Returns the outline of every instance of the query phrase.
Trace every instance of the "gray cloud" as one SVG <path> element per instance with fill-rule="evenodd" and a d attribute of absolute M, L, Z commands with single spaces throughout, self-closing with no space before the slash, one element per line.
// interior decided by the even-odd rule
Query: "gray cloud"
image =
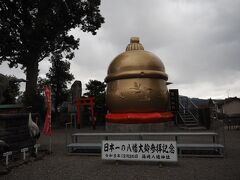
<path fill-rule="evenodd" d="M 205 0 L 200 1 L 192 0 L 165 0 L 161 1 L 157 0 L 128 0 L 116 1 L 102 0 L 101 10 L 106 22 L 95 37 L 87 33 L 83 33 L 78 30 L 74 30 L 70 32 L 81 39 L 79 50 L 76 51 L 74 60 L 72 61 L 71 70 L 77 80 L 81 80 L 84 84 L 90 79 L 97 79 L 103 81 L 107 73 L 107 69 L 109 64 L 114 57 L 125 50 L 131 36 L 139 36 L 142 43 L 146 50 L 150 51 L 160 57 L 165 65 L 170 81 L 175 83 L 168 88 L 178 88 L 181 94 L 193 97 L 208 98 L 223 98 L 227 96 L 227 90 L 231 96 L 240 96 L 239 80 L 240 72 L 240 12 L 239 14 L 240 1 L 230 0 L 215 0 L 211 1 Z M 47 72 L 49 64 L 46 62 L 40 63 L 40 75 L 43 76 Z M 0 70 L 6 72 L 6 68 L 1 66 Z M 14 69 L 10 72 L 18 73 Z"/>

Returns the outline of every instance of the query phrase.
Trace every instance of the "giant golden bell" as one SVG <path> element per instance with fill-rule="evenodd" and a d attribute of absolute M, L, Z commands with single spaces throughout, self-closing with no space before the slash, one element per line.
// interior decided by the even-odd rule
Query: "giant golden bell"
<path fill-rule="evenodd" d="M 107 84 L 106 100 L 108 108 L 111 113 L 127 113 L 131 112 L 135 113 L 142 112 L 161 112 L 167 110 L 168 102 L 168 90 L 166 84 L 168 77 L 165 72 L 165 68 L 161 60 L 157 56 L 150 52 L 144 50 L 143 46 L 139 42 L 139 38 L 135 37 L 130 39 L 130 44 L 127 46 L 126 51 L 117 56 L 110 64 L 108 70 L 108 74 L 105 80 Z"/>

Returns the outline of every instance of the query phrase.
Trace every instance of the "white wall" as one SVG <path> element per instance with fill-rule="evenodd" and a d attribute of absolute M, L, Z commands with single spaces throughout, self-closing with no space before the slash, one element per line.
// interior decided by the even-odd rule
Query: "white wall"
<path fill-rule="evenodd" d="M 236 114 L 240 114 L 240 101 L 236 100 L 237 101 L 233 101 L 226 104 L 224 104 L 222 108 L 223 108 L 223 113 L 229 115 Z"/>

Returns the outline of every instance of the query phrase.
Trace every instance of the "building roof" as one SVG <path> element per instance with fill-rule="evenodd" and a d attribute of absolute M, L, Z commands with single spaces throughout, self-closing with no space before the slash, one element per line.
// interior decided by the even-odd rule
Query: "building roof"
<path fill-rule="evenodd" d="M 239 101 L 240 103 L 240 98 L 234 97 L 231 97 L 227 98 L 223 100 L 224 99 L 220 100 L 217 100 L 209 99 L 212 100 L 213 103 L 219 105 L 217 106 L 222 106 L 222 105 L 230 103 L 234 101 Z"/>

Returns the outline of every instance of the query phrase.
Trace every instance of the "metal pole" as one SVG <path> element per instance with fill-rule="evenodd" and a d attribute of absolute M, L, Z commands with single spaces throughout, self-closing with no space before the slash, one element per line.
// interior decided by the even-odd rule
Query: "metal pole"
<path fill-rule="evenodd" d="M 52 150 L 52 137 L 50 135 L 49 142 L 49 151 L 51 154 Z"/>
<path fill-rule="evenodd" d="M 67 146 L 68 141 L 67 136 L 67 123 L 65 123 L 65 145 Z"/>
<path fill-rule="evenodd" d="M 68 124 L 70 128 L 72 126 L 72 122 L 67 122 L 69 123 L 65 123 L 65 136 L 66 140 L 65 138 L 66 145 L 67 147 L 68 141 L 68 133 L 69 135 L 68 130 Z"/>
<path fill-rule="evenodd" d="M 226 155 L 226 146 L 225 139 L 226 141 L 225 136 L 225 132 L 224 125 L 224 121 L 222 121 L 222 125 L 223 137 L 223 143 L 224 149 L 223 153 L 224 151 L 223 155 Z"/>

